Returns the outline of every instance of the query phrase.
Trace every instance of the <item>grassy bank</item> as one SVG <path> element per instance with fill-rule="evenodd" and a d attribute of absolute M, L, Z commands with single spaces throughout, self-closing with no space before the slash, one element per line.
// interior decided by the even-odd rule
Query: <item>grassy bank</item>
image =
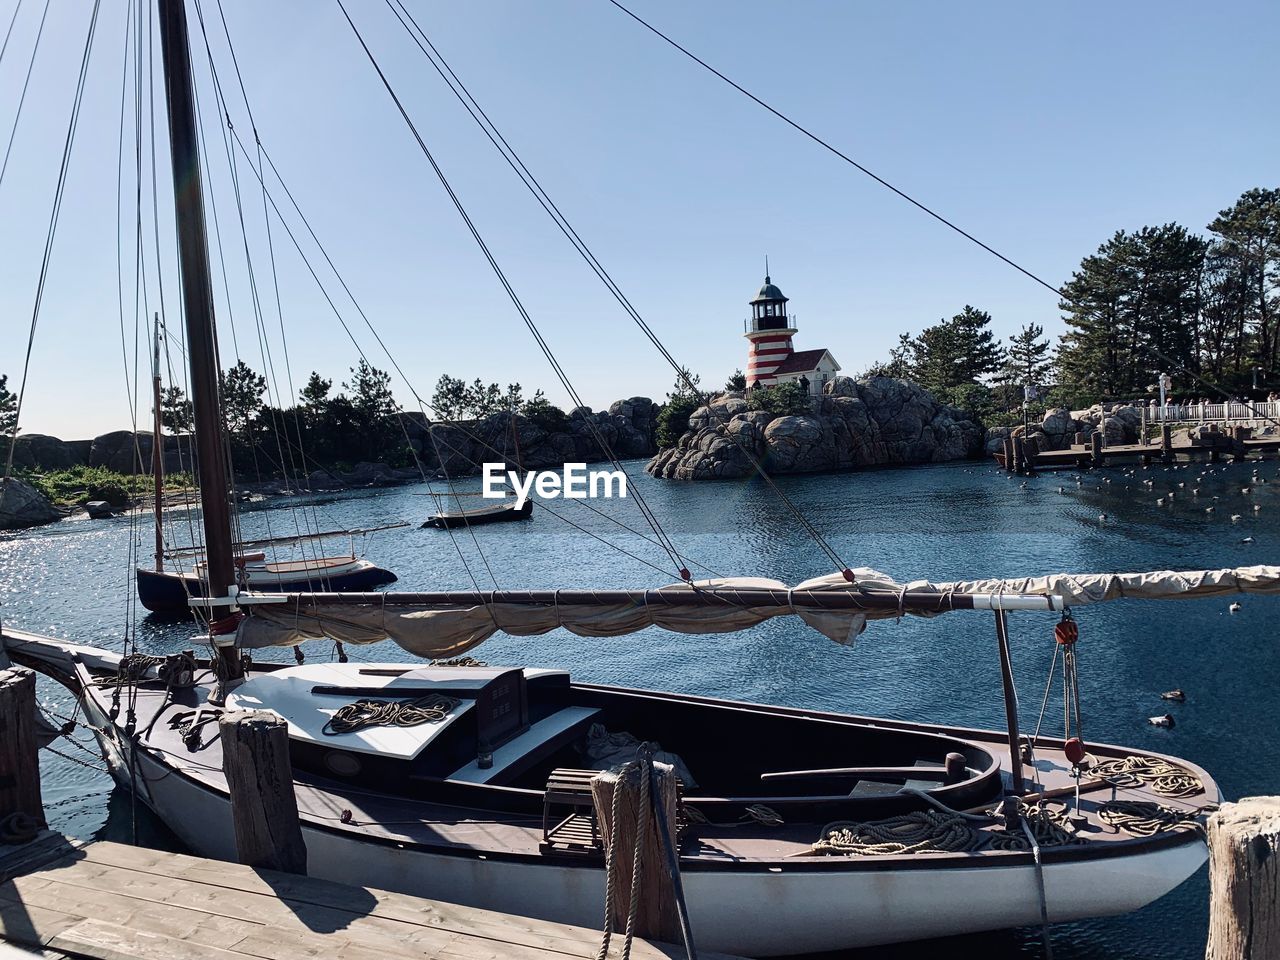
<path fill-rule="evenodd" d="M 152 478 L 147 475 L 133 475 L 123 474 L 101 467 L 76 466 L 56 471 L 32 472 L 23 476 L 26 480 L 42 492 L 55 504 L 61 506 L 74 506 L 100 500 L 117 507 L 127 506 L 138 497 L 150 494 L 152 490 Z M 164 477 L 166 490 L 178 490 L 189 489 L 194 485 L 191 473 L 178 473 Z"/>

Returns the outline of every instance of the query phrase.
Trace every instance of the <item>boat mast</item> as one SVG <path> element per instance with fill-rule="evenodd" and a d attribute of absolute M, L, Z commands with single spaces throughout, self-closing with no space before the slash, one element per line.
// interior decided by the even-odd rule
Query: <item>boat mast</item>
<path fill-rule="evenodd" d="M 233 625 L 235 576 L 227 468 L 219 396 L 219 371 L 196 120 L 185 0 L 158 0 L 158 6 L 173 177 L 177 233 L 189 362 L 198 472 L 204 525 L 210 628 L 212 634 L 226 633 L 226 627 Z M 223 681 L 233 682 L 244 676 L 239 654 L 230 638 L 215 636 Z"/>
<path fill-rule="evenodd" d="M 154 317 L 153 340 L 153 435 L 152 466 L 154 489 L 155 568 L 157 572 L 163 572 L 164 544 L 163 539 L 163 427 L 161 408 L 160 338 L 160 321 L 158 311 Z"/>

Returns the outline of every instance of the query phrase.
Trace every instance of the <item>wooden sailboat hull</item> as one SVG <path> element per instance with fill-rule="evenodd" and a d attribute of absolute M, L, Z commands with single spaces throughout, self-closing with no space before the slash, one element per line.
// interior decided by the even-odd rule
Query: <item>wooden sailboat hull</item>
<path fill-rule="evenodd" d="M 272 570 L 273 565 L 247 568 L 250 589 L 271 592 L 320 592 L 332 590 L 370 590 L 397 581 L 396 575 L 365 560 L 355 560 L 341 564 L 321 567 L 305 565 L 293 565 L 297 569 Z M 207 580 L 192 573 L 162 572 L 139 568 L 136 579 L 139 600 L 148 611 L 166 614 L 185 614 L 189 609 L 189 598 L 207 596 Z"/>
<path fill-rule="evenodd" d="M 1040 923 L 1040 904 L 1035 862 L 1027 850 L 875 856 L 813 856 L 808 847 L 823 824 L 780 797 L 785 826 L 750 828 L 742 823 L 705 827 L 680 861 L 694 934 L 700 948 L 759 956 L 828 951 Z M 311 875 L 564 922 L 596 926 L 603 911 L 604 872 L 601 858 L 538 849 L 538 791 L 498 787 L 495 806 L 440 793 L 449 786 L 476 789 L 461 769 L 445 780 L 418 779 L 407 797 L 381 793 L 374 766 L 350 784 L 307 775 L 301 754 L 295 756 L 296 791 Z M 216 858 L 236 858 L 230 802 L 214 727 L 194 753 L 170 730 L 169 719 L 203 701 L 208 690 L 165 691 L 159 683 L 138 691 L 137 713 L 147 735 L 131 739 L 110 715 L 110 691 L 92 683 L 94 673 L 112 673 L 119 655 L 24 635 L 16 641 L 4 637 L 15 660 L 39 666 L 80 690 L 87 722 L 94 728 L 116 781 L 132 789 L 195 853 Z M 1103 832 L 1081 845 L 1043 848 L 1045 904 L 1052 923 L 1138 910 L 1171 890 L 1201 867 L 1207 855 L 1198 831 L 1170 831 L 1146 838 Z M 684 710 L 714 719 L 759 744 L 758 732 L 774 728 L 788 745 L 776 759 L 788 761 L 807 746 L 792 735 L 798 724 L 819 739 L 845 730 L 862 738 L 888 737 L 909 747 L 966 743 L 995 765 L 971 771 L 976 792 L 998 794 L 1009 755 L 999 753 L 1005 734 L 589 685 L 571 685 L 564 695 L 590 707 L 621 700 L 637 711 Z M 255 667 L 249 682 L 264 678 L 293 690 L 273 705 L 290 718 L 294 750 L 306 747 L 291 725 L 305 720 L 297 709 L 317 693 L 316 678 L 372 684 L 405 665 L 319 664 L 302 667 Z M 1041 741 L 1036 768 L 1045 786 L 1071 782 L 1059 742 Z M 1204 783 L 1193 808 L 1221 799 L 1215 784 L 1199 767 L 1177 760 Z M 1125 756 L 1124 749 L 1091 744 L 1098 757 Z M 375 734 L 390 743 L 413 732 L 389 730 Z M 713 821 L 734 819 L 710 800 Z M 701 777 L 711 752 L 693 764 Z M 371 765 L 383 751 L 361 754 Z"/>
<path fill-rule="evenodd" d="M 801 866 L 701 870 L 682 863 L 682 881 L 698 948 L 761 957 L 848 949 L 1040 924 L 1040 914 L 1034 865 L 891 866 L 864 860 L 821 864 L 831 869 L 807 870 Z M 371 844 L 310 822 L 302 827 L 311 876 L 598 929 L 603 911 L 604 870 L 598 865 L 534 859 L 504 860 L 470 854 L 448 855 L 413 845 Z M 1188 836 L 1178 845 L 1100 862 L 1087 860 L 1048 863 L 1043 874 L 1051 923 L 1122 914 L 1142 908 L 1175 888 L 1204 865 L 1208 855 L 1200 839 Z M 210 791 L 149 758 L 141 761 L 139 780 L 147 783 L 147 803 L 193 850 L 206 857 L 235 861 L 236 851 L 227 796 Z M 128 786 L 127 767 L 120 766 L 116 780 Z"/>

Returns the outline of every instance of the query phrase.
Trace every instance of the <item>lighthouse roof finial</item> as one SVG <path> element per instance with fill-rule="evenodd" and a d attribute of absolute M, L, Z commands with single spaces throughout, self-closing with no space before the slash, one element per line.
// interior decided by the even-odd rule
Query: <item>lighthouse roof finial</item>
<path fill-rule="evenodd" d="M 768 255 L 766 253 L 765 258 L 766 273 L 765 282 L 766 286 L 771 282 L 770 276 L 770 272 L 768 259 Z"/>

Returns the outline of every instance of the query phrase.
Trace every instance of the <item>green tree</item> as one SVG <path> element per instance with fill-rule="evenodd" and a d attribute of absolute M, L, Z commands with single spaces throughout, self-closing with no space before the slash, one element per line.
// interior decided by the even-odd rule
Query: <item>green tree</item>
<path fill-rule="evenodd" d="M 1246 328 L 1252 341 L 1251 357 L 1239 356 L 1232 360 L 1240 373 L 1249 362 L 1258 364 L 1268 379 L 1280 370 L 1280 286 L 1280 189 L 1255 188 L 1245 192 L 1232 207 L 1222 211 L 1207 227 L 1214 236 L 1214 253 L 1219 267 L 1232 275 L 1233 301 L 1240 306 L 1239 320 L 1245 327 L 1236 331 L 1236 339 L 1241 347 L 1245 346 L 1243 333 Z"/>
<path fill-rule="evenodd" d="M 542 390 L 538 389 L 532 398 L 523 405 L 522 414 L 526 419 L 546 432 L 555 432 L 563 430 L 569 421 L 566 413 L 547 399 Z"/>
<path fill-rule="evenodd" d="M 1065 296 L 1060 305 L 1070 330 L 1063 336 L 1058 355 L 1059 383 L 1076 396 L 1093 400 L 1130 398 L 1141 394 L 1160 371 L 1170 367 L 1195 371 L 1199 368 L 1201 282 L 1207 242 L 1173 223 L 1157 227 L 1145 227 L 1134 233 L 1119 231 L 1093 255 L 1086 257 L 1063 289 Z"/>
<path fill-rule="evenodd" d="M 357 435 L 362 439 L 356 445 L 366 459 L 377 459 L 397 438 L 397 425 L 393 418 L 401 411 L 391 391 L 389 373 L 372 366 L 362 356 L 356 367 L 350 368 L 352 376 L 350 381 L 343 384 L 344 390 L 349 393 L 350 413 Z"/>
<path fill-rule="evenodd" d="M 745 391 L 746 387 L 746 379 L 745 375 L 741 369 L 737 369 L 727 380 L 725 386 L 725 391 L 740 392 Z"/>
<path fill-rule="evenodd" d="M 160 404 L 162 427 L 171 434 L 189 433 L 193 428 L 194 419 L 192 402 L 186 396 L 182 388 L 177 386 L 167 386 L 162 391 Z"/>
<path fill-rule="evenodd" d="M 267 386 L 265 377 L 252 369 L 242 360 L 222 375 L 220 397 L 228 429 L 234 434 L 246 434 L 263 407 L 263 399 Z"/>
<path fill-rule="evenodd" d="M 464 415 L 467 398 L 467 388 L 465 382 L 444 373 L 437 381 L 432 398 L 431 405 L 439 418 L 446 420 L 456 420 Z"/>
<path fill-rule="evenodd" d="M 314 370 L 299 395 L 300 405 L 312 415 L 317 416 L 322 414 L 329 401 L 329 396 L 332 386 L 332 380 L 323 378 Z"/>
<path fill-rule="evenodd" d="M 940 392 L 956 387 L 979 382 L 998 371 L 1004 356 L 989 327 L 992 318 L 984 311 L 966 305 L 961 313 L 926 329 L 912 342 L 911 377 L 931 391 Z"/>
<path fill-rule="evenodd" d="M 17 397 L 7 388 L 7 375 L 0 375 L 0 443 L 6 443 L 13 434 L 17 425 Z"/>
<path fill-rule="evenodd" d="M 813 403 L 809 394 L 798 381 L 786 381 L 772 386 L 758 387 L 748 396 L 748 406 L 752 409 L 762 410 L 780 416 L 791 416 L 812 413 Z"/>
<path fill-rule="evenodd" d="M 1001 404 L 1006 409 L 1013 409 L 1020 406 L 1025 395 L 1024 386 L 1038 387 L 1043 385 L 1052 370 L 1051 353 L 1052 347 L 1041 325 L 1032 323 L 1021 326 L 1019 332 L 1008 338 L 1004 362 L 995 379 Z"/>
<path fill-rule="evenodd" d="M 661 450 L 675 445 L 681 436 L 688 428 L 690 415 L 704 403 L 704 396 L 698 389 L 700 382 L 700 376 L 692 373 L 686 367 L 681 367 L 671 391 L 668 392 L 666 402 L 658 413 L 655 440 Z"/>

